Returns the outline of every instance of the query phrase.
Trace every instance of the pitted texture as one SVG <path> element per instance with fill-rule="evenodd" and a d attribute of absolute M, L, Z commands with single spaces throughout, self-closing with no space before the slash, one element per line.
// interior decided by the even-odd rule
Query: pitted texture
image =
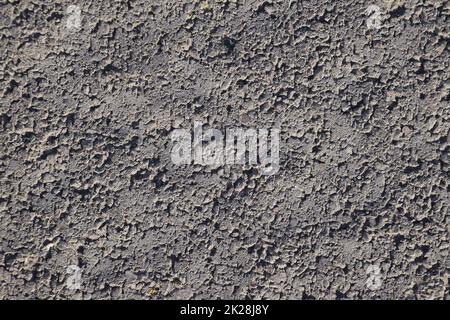
<path fill-rule="evenodd" d="M 368 298 L 449 299 L 449 279 L 450 49 L 450 1 L 436 0 L 335 1 L 225 0 L 80 1 L 81 29 L 70 23 L 69 1 L 6 0 L 0 1 L 0 84 L 0 144 L 0 299 L 28 298 L 239 299 L 355 299 Z M 195 119 L 212 128 L 280 128 L 280 172 L 264 177 L 258 167 L 221 166 L 212 168 L 197 165 L 175 166 L 170 159 L 170 132 L 177 128 L 191 129 Z M 368 29 L 366 9 L 374 3 L 383 11 L 380 29 Z M 67 268 L 72 265 L 82 268 L 81 289 L 67 288 Z M 381 287 L 369 287 L 371 265 L 380 267 Z"/>

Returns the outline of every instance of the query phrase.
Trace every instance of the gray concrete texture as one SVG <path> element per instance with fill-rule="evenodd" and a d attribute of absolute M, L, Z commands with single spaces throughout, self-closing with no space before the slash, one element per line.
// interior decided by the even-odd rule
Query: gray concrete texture
<path fill-rule="evenodd" d="M 346 299 L 449 299 L 449 242 L 450 1 L 435 0 L 318 0 L 314 1 L 276 0 L 177 0 L 81 1 L 1 0 L 0 5 L 0 299 L 8 299 Z M 216 167 L 172 164 L 170 133 L 177 128 L 191 128 L 196 119 L 211 128 L 280 128 L 280 170 L 276 175 L 263 176 L 258 166 L 224 165 Z"/>

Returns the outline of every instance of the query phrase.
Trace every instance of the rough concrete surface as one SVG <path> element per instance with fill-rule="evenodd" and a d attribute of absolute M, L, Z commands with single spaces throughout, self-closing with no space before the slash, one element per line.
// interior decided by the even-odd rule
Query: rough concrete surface
<path fill-rule="evenodd" d="M 450 44 L 450 2 L 442 0 L 310 0 L 176 0 L 80 1 L 0 0 L 0 144 L 0 299 L 205 299 L 450 299 L 449 284 Z M 172 163 L 170 133 L 177 128 L 191 128 L 195 119 L 212 128 L 280 128 L 280 170 L 275 175 L 262 175 L 258 166 L 226 165 L 211 167 L 196 164 L 179 166 Z M 373 4 L 380 10 L 366 11 Z"/>

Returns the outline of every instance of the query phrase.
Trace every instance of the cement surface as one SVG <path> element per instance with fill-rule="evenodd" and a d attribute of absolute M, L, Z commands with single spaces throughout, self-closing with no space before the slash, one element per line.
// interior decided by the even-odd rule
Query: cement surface
<path fill-rule="evenodd" d="M 246 0 L 198 1 L 60 1 L 6 0 L 0 1 L 0 299 L 216 299 L 449 299 L 449 234 L 450 2 L 438 0 L 342 1 L 327 0 L 307 1 Z M 174 165 L 170 157 L 170 133 L 177 128 L 191 128 L 196 119 L 213 128 L 280 128 L 280 172 L 264 177 L 258 167 Z M 366 12 L 370 4 L 379 7 L 379 24 L 375 23 L 377 12 Z M 79 286 L 72 287 L 78 267 L 81 273 Z M 67 10 L 72 4 L 80 7 L 80 21 L 74 8 Z"/>

